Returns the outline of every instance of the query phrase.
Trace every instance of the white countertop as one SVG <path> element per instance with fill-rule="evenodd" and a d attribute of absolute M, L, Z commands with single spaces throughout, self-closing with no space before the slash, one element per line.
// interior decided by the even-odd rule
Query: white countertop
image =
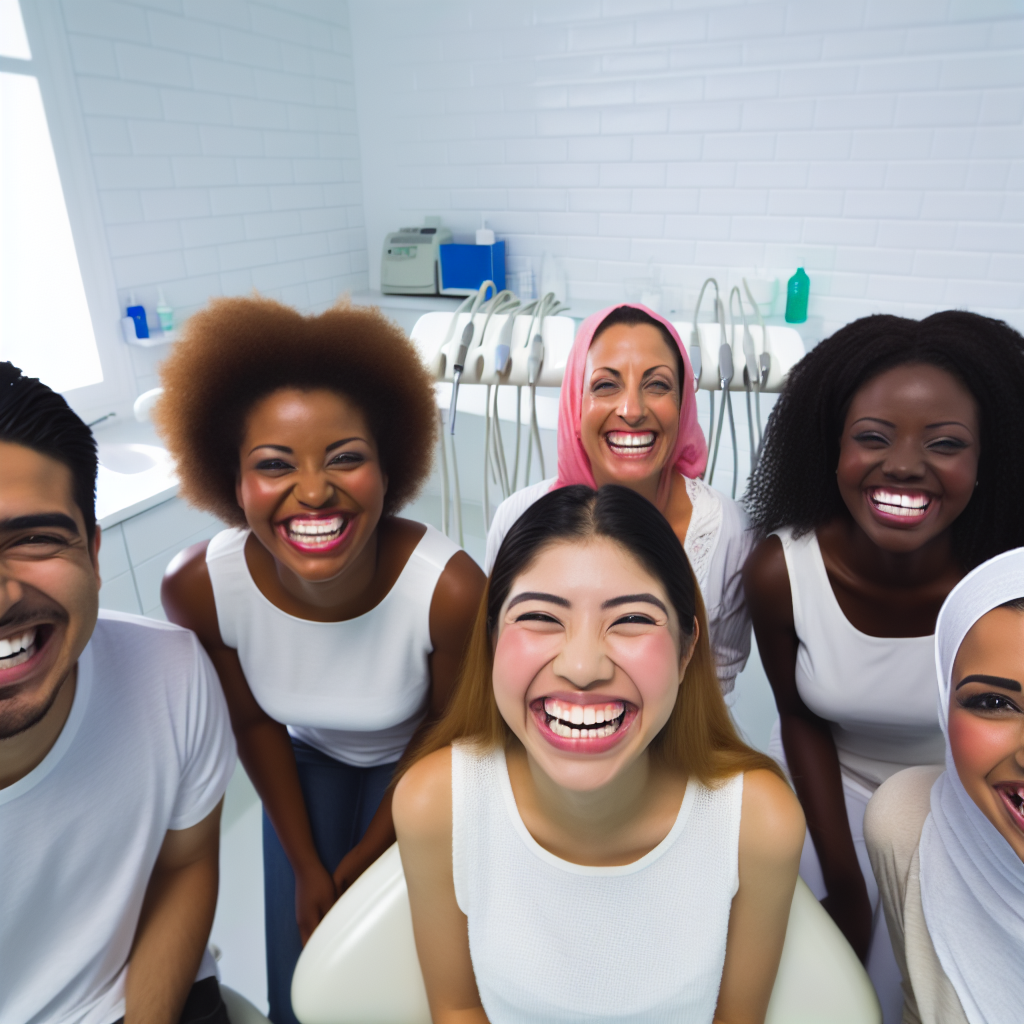
<path fill-rule="evenodd" d="M 99 449 L 100 464 L 97 481 L 96 511 L 97 521 L 101 528 L 108 528 L 174 497 L 178 489 L 178 481 L 171 458 L 161 444 L 151 423 L 140 424 L 133 419 L 100 424 L 94 430 Z"/>

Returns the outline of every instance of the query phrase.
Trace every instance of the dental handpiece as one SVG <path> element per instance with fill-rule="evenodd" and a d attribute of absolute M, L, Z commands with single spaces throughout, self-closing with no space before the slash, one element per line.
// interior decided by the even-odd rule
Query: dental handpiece
<path fill-rule="evenodd" d="M 533 336 L 530 345 L 530 350 L 527 362 L 527 368 L 528 384 L 532 386 L 536 384 L 540 374 L 540 370 L 543 359 L 543 341 L 539 332 Z"/>
<path fill-rule="evenodd" d="M 472 317 L 464 329 L 460 343 L 453 361 L 453 382 L 449 414 L 450 428 L 450 434 L 454 436 L 458 393 L 461 378 L 472 341 L 474 332 Z"/>
<path fill-rule="evenodd" d="M 496 375 L 503 375 L 506 371 L 510 357 L 511 347 L 511 340 L 515 317 L 514 313 L 510 313 L 501 331 L 495 348 L 494 367 Z"/>

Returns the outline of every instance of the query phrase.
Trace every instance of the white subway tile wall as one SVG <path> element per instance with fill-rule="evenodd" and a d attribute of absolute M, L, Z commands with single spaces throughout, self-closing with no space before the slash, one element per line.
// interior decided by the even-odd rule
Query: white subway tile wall
<path fill-rule="evenodd" d="M 344 0 L 64 0 L 62 8 L 122 307 L 133 293 L 146 307 L 153 322 L 160 287 L 180 322 L 214 296 L 261 292 L 308 311 L 325 309 L 343 292 L 367 288 L 367 263 L 348 13 Z M 166 348 L 132 351 L 139 391 L 156 385 L 155 369 Z"/>
<path fill-rule="evenodd" d="M 378 281 L 377 255 L 385 232 L 435 213 L 465 239 L 484 220 L 509 242 L 509 266 L 516 271 L 549 252 L 564 260 L 571 297 L 583 303 L 624 298 L 625 280 L 660 272 L 666 308 L 691 309 L 703 277 L 710 272 L 735 284 L 744 273 L 786 279 L 800 263 L 812 277 L 811 310 L 828 331 L 871 311 L 921 316 L 946 307 L 971 308 L 1024 327 L 1024 8 L 1020 0 L 799 0 L 765 3 L 695 0 L 448 0 L 354 0 L 350 3 L 371 282 Z"/>

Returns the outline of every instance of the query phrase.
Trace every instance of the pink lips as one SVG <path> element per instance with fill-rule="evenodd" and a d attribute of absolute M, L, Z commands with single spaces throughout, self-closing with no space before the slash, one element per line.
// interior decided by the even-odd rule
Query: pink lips
<path fill-rule="evenodd" d="M 916 527 L 926 520 L 930 514 L 938 509 L 940 502 L 936 496 L 919 490 L 908 490 L 895 488 L 873 487 L 865 490 L 866 502 L 874 518 L 886 526 L 904 529 Z"/>
<path fill-rule="evenodd" d="M 305 554 L 333 554 L 347 540 L 351 533 L 350 527 L 355 517 L 338 513 L 332 513 L 327 515 L 311 516 L 294 516 L 274 525 L 278 535 L 293 548 Z"/>
<path fill-rule="evenodd" d="M 624 739 L 639 712 L 637 707 L 628 701 L 589 694 L 554 694 L 531 702 L 530 711 L 543 738 L 554 747 L 565 752 L 580 754 L 601 754 L 616 746 Z M 584 712 L 593 711 L 603 714 L 604 721 L 588 723 L 574 720 L 580 717 L 578 712 L 574 717 L 571 712 L 575 707 Z M 612 725 L 615 730 L 608 735 L 597 735 Z M 568 736 L 558 734 L 569 730 L 577 735 Z"/>
<path fill-rule="evenodd" d="M 48 655 L 50 646 L 49 642 L 53 635 L 53 628 L 38 627 L 35 645 L 35 650 L 29 659 L 14 667 L 5 669 L 0 666 L 0 688 L 15 685 L 32 676 L 38 669 L 42 659 Z"/>
<path fill-rule="evenodd" d="M 1024 832 L 1024 800 L 1021 795 L 1024 790 L 1024 785 L 1002 784 L 995 787 L 1014 824 L 1020 832 Z"/>

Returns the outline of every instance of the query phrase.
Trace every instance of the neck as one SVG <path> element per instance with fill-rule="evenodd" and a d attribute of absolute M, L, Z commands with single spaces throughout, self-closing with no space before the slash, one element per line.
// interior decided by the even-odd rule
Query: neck
<path fill-rule="evenodd" d="M 44 759 L 53 747 L 61 733 L 73 706 L 77 680 L 77 664 L 63 680 L 52 703 L 41 719 L 28 728 L 10 737 L 0 740 L 0 790 L 12 785 L 33 771 Z"/>
<path fill-rule="evenodd" d="M 633 482 L 627 485 L 630 489 L 644 497 L 653 504 L 665 515 L 670 503 L 673 487 L 673 478 L 679 474 L 673 473 L 673 466 L 666 466 L 655 474 L 645 479 Z M 613 479 L 602 479 L 595 473 L 595 483 L 598 488 L 607 484 L 617 484 L 621 485 L 621 481 Z"/>
<path fill-rule="evenodd" d="M 857 574 L 879 585 L 905 588 L 926 585 L 947 574 L 957 563 L 952 544 L 951 530 L 947 529 L 917 549 L 906 552 L 893 552 L 882 549 L 850 518 L 845 529 L 851 566 L 856 566 Z"/>
<path fill-rule="evenodd" d="M 605 785 L 595 790 L 583 791 L 567 789 L 555 784 L 527 752 L 527 760 L 535 794 L 537 808 L 543 815 L 583 841 L 593 838 L 599 841 L 623 828 L 643 812 L 649 791 L 650 765 L 649 754 L 645 751 L 636 761 Z"/>
<path fill-rule="evenodd" d="M 300 576 L 275 558 L 275 562 L 278 578 L 283 588 L 296 600 L 318 610 L 327 610 L 345 615 L 348 609 L 360 607 L 376 577 L 379 533 L 379 524 L 363 547 L 336 577 L 322 581 L 309 581 Z"/>

